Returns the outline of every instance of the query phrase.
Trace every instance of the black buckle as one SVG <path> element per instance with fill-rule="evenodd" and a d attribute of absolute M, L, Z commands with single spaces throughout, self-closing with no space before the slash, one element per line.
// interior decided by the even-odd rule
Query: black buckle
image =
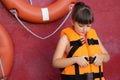
<path fill-rule="evenodd" d="M 93 57 L 89 57 L 90 63 L 91 64 L 95 61 L 96 57 L 97 56 Z"/>
<path fill-rule="evenodd" d="M 87 75 L 86 73 L 87 79 L 88 80 L 93 80 L 94 79 L 93 74 L 94 73 L 88 73 Z"/>
<path fill-rule="evenodd" d="M 96 56 L 94 57 L 89 57 L 89 60 L 86 56 L 85 58 L 88 62 L 89 61 L 90 64 L 92 64 L 96 58 Z"/>

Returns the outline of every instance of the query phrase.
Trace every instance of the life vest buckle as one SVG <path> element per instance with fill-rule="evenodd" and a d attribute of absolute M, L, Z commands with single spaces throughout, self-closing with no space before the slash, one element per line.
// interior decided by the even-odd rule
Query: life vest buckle
<path fill-rule="evenodd" d="M 96 56 L 94 57 L 89 57 L 90 64 L 94 63 L 94 62 L 96 58 Z"/>
<path fill-rule="evenodd" d="M 88 62 L 89 61 L 90 64 L 94 63 L 95 58 L 96 60 L 96 55 L 95 57 L 89 57 L 89 60 L 86 56 L 85 58 Z"/>
<path fill-rule="evenodd" d="M 93 80 L 94 78 L 93 73 L 87 73 L 86 76 L 87 79 L 85 80 Z"/>

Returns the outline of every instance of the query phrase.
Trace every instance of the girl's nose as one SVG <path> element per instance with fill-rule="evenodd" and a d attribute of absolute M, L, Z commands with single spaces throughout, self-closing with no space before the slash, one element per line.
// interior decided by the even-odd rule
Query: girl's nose
<path fill-rule="evenodd" d="M 86 30 L 86 26 L 84 26 L 83 29 L 84 33 Z"/>
<path fill-rule="evenodd" d="M 85 28 L 83 28 L 83 31 L 85 31 Z"/>

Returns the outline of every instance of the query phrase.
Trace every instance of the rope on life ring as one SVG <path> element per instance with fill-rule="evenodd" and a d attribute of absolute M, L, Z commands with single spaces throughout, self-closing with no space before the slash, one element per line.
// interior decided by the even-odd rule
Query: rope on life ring
<path fill-rule="evenodd" d="M 40 39 L 44 39 L 43 40 L 48 38 L 55 34 L 64 24 L 69 17 L 72 11 L 73 4 L 72 6 L 71 4 L 70 10 L 66 17 L 63 21 L 52 33 L 48 35 L 43 37 L 38 35 L 31 30 L 19 19 L 17 15 L 17 11 L 15 10 L 11 10 L 11 12 L 15 17 L 17 20 L 23 27 L 24 28 L 30 33 L 34 36 Z"/>
<path fill-rule="evenodd" d="M 69 10 L 70 4 L 72 4 L 76 2 L 76 0 L 58 0 L 52 4 L 44 7 L 38 6 L 32 6 L 31 4 L 27 3 L 23 0 L 1 0 L 4 5 L 5 5 L 8 10 L 16 9 L 17 13 L 18 13 L 18 17 L 26 21 L 34 23 L 40 23 L 51 22 L 56 20 L 62 17 L 67 14 Z"/>
<path fill-rule="evenodd" d="M 9 35 L 2 25 L 0 23 L 0 80 L 6 80 L 11 70 L 13 62 L 13 51 L 14 53 L 13 49 L 13 45 Z"/>

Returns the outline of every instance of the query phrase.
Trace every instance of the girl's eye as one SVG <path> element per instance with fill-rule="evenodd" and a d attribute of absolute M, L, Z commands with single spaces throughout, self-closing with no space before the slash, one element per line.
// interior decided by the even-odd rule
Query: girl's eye
<path fill-rule="evenodd" d="M 90 25 L 87 25 L 87 27 L 90 27 Z"/>
<path fill-rule="evenodd" d="M 91 25 L 87 25 L 87 27 L 91 27 Z"/>
<path fill-rule="evenodd" d="M 79 25 L 79 27 L 83 27 L 83 25 Z"/>

